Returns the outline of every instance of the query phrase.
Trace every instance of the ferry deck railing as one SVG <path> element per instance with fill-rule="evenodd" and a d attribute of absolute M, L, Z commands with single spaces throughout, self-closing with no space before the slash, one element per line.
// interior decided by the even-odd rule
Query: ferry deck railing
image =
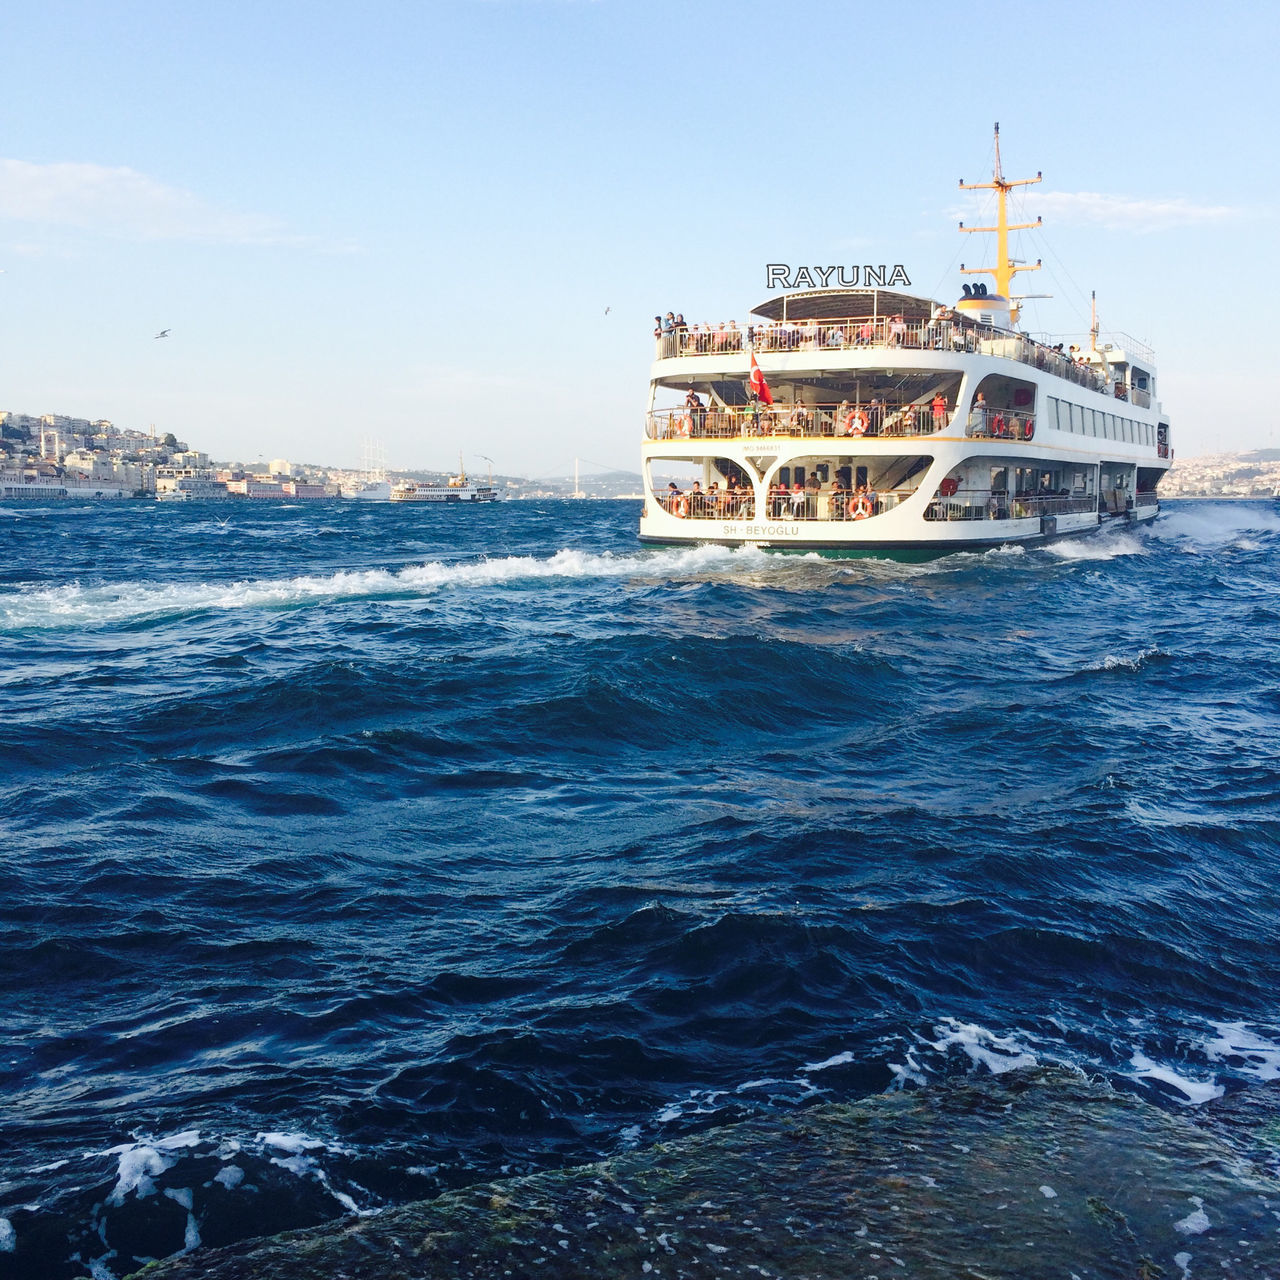
<path fill-rule="evenodd" d="M 956 490 L 945 497 L 940 491 L 925 509 L 925 519 L 932 521 L 974 521 L 1024 519 L 1094 512 L 1098 510 L 1098 496 L 1086 494 L 1012 494 L 988 489 Z"/>
<path fill-rule="evenodd" d="M 906 488 L 862 495 L 845 489 L 789 489 L 778 486 L 770 489 L 763 503 L 763 518 L 776 521 L 845 521 L 860 520 L 892 509 L 914 493 L 914 489 Z M 659 506 L 671 514 L 682 518 L 717 520 L 750 520 L 755 518 L 755 495 L 741 491 L 678 492 L 670 491 L 656 495 Z"/>
<path fill-rule="evenodd" d="M 1035 416 L 1013 409 L 981 405 L 972 407 L 968 416 L 967 434 L 973 438 L 1029 440 L 1033 438 L 1035 430 Z"/>
<path fill-rule="evenodd" d="M 759 353 L 803 351 L 816 352 L 865 349 L 926 350 L 984 354 L 1009 358 L 1061 377 L 1094 391 L 1106 391 L 1106 379 L 1102 372 L 1090 364 L 1080 362 L 1026 335 L 953 318 L 909 322 L 889 317 L 783 322 L 754 321 L 739 327 L 736 322 L 715 326 L 701 324 L 676 328 L 656 336 L 656 358 L 662 359 L 726 354 L 751 351 Z"/>
<path fill-rule="evenodd" d="M 917 404 L 851 403 L 807 405 L 737 406 L 670 409 L 651 411 L 646 418 L 646 436 L 650 439 L 732 439 L 771 436 L 810 438 L 904 437 L 930 435 L 948 427 L 955 407 L 948 402 L 935 409 L 930 399 Z"/>

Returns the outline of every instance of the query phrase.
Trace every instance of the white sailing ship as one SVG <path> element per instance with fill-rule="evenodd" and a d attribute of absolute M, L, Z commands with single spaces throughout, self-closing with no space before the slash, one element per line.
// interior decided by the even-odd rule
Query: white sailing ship
<path fill-rule="evenodd" d="M 363 470 L 361 475 L 341 484 L 338 491 L 343 499 L 373 501 L 390 501 L 392 487 L 386 473 L 385 451 L 380 443 L 366 438 L 363 450 Z"/>
<path fill-rule="evenodd" d="M 643 542 L 753 544 L 778 549 L 910 553 L 1022 543 L 1093 530 L 1110 521 L 1145 522 L 1158 514 L 1157 485 L 1172 463 L 1170 424 L 1157 396 L 1153 351 L 1127 335 L 1099 335 L 1096 316 L 1085 346 L 1050 345 L 1021 331 L 1012 277 L 1036 267 L 1013 263 L 1008 232 L 1039 224 L 1008 224 L 1007 194 L 1041 178 L 1010 180 L 1002 176 L 997 125 L 994 176 L 991 182 L 960 186 L 996 192 L 997 225 L 960 229 L 996 233 L 996 266 L 965 271 L 994 275 L 995 289 L 967 285 L 954 307 L 887 287 L 819 289 L 777 295 L 754 309 L 748 322 L 680 327 L 658 335 L 642 451 L 645 497 L 639 532 Z"/>

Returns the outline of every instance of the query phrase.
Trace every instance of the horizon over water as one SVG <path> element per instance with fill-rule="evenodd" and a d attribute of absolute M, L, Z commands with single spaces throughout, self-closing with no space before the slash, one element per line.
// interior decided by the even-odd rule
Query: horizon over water
<path fill-rule="evenodd" d="M 6 1004 L 0 1074 L 0 1277 L 118 1279 L 147 1259 L 379 1208 L 493 1177 L 580 1163 L 720 1122 L 1036 1062 L 1072 1064 L 1174 1109 L 1280 1077 L 1280 920 L 1275 909 L 1280 807 L 1280 517 L 1270 503 L 1175 501 L 1154 525 L 1038 547 L 953 554 L 925 564 L 772 555 L 753 549 L 639 547 L 636 502 L 541 501 L 443 509 L 407 504 L 124 503 L 0 506 L 0 768 L 5 832 L 0 938 Z"/>

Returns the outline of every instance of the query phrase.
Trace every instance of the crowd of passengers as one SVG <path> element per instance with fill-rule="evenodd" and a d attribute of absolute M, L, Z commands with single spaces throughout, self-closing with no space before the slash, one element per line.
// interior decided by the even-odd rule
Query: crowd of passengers
<path fill-rule="evenodd" d="M 752 322 L 739 329 L 735 321 L 717 324 L 688 324 L 681 313 L 668 312 L 665 316 L 655 316 L 654 338 L 660 341 L 660 357 L 742 351 L 779 351 L 829 349 L 863 346 L 880 346 L 973 352 L 978 335 L 997 336 L 997 332 L 948 307 L 936 306 L 927 321 L 908 323 L 902 313 L 871 319 L 823 322 L 817 320 Z M 1078 346 L 1048 346 L 1018 333 L 1025 349 L 1019 359 L 1095 390 L 1104 390 L 1106 379 L 1090 362 Z M 1128 392 L 1117 382 L 1115 392 L 1117 398 L 1128 399 Z"/>
<path fill-rule="evenodd" d="M 681 422 L 680 433 L 700 436 L 707 433 L 709 414 L 714 434 L 739 432 L 745 435 L 789 434 L 857 437 L 887 435 L 913 435 L 941 430 L 947 423 L 950 410 L 948 400 L 939 392 L 927 403 L 890 403 L 880 398 L 873 398 L 867 403 L 843 401 L 833 408 L 798 404 L 765 406 L 752 391 L 746 406 L 709 410 L 695 390 L 691 387 L 686 396 L 684 414 L 669 415 Z"/>
<path fill-rule="evenodd" d="M 751 323 L 740 329 L 735 322 L 687 325 L 682 314 L 670 312 L 664 317 L 655 316 L 654 338 L 669 340 L 664 345 L 664 354 L 707 354 L 742 350 L 783 351 L 869 345 L 943 349 L 948 338 L 960 340 L 960 349 L 964 349 L 964 332 L 977 327 L 970 321 L 947 308 L 937 308 L 928 322 L 908 324 L 902 314 L 865 320 L 824 323 L 814 320 Z"/>
<path fill-rule="evenodd" d="M 850 486 L 838 476 L 824 488 L 816 474 L 811 474 L 804 483 L 797 481 L 789 486 L 775 480 L 768 488 L 764 517 L 770 519 L 862 519 L 879 513 L 884 507 L 884 501 L 870 485 Z M 661 505 L 673 515 L 695 518 L 724 519 L 755 519 L 753 489 L 729 479 L 723 489 L 714 481 L 704 490 L 700 481 L 695 480 L 686 492 L 675 482 L 670 482 L 666 493 L 660 496 Z M 820 499 L 827 498 L 826 511 L 819 513 Z"/>

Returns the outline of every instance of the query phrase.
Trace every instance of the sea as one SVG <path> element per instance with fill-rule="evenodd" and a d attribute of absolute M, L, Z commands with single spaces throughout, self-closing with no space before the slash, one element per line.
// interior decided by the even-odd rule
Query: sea
<path fill-rule="evenodd" d="M 1174 1111 L 1280 1078 L 1280 520 L 1271 502 L 1172 501 L 1149 528 L 1110 527 L 1084 540 L 949 555 L 923 564 L 637 543 L 638 501 L 518 501 L 464 508 L 363 503 L 69 503 L 0 506 L 0 1276 L 37 1280 L 122 1277 L 146 1260 L 395 1205 L 482 1180 L 578 1164 L 727 1122 L 1038 1063 L 1076 1066 Z"/>

